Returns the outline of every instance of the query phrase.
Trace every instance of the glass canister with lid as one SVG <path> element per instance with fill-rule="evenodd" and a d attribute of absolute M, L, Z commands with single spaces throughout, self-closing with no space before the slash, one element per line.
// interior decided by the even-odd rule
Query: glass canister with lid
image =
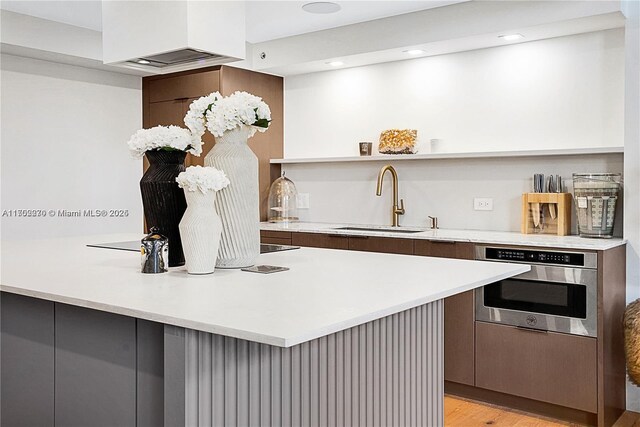
<path fill-rule="evenodd" d="M 272 184 L 270 188 L 268 204 L 268 222 L 293 222 L 298 221 L 298 212 L 297 205 L 298 193 L 294 183 L 290 179 L 286 178 L 283 172 L 281 177 L 277 178 Z"/>
<path fill-rule="evenodd" d="M 579 174 L 575 173 L 573 177 L 574 195 L 578 224 L 578 233 L 582 237 L 609 238 L 613 236 L 616 208 L 620 190 L 621 174 L 617 173 L 589 173 Z"/>

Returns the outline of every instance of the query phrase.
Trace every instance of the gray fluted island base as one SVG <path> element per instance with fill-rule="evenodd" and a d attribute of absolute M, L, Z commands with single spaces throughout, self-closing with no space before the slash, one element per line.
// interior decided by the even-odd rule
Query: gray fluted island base
<path fill-rule="evenodd" d="M 234 426 L 292 426 L 443 426 L 443 301 L 434 302 L 300 344 L 285 348 L 165 325 L 165 374 L 173 373 L 165 378 L 165 426 L 177 425 L 207 427 Z"/>

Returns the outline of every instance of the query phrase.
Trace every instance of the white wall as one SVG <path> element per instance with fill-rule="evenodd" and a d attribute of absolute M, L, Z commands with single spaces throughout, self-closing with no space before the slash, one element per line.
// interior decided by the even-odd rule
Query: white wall
<path fill-rule="evenodd" d="M 630 302 L 640 297 L 640 224 L 637 217 L 640 212 L 640 4 L 637 0 L 622 1 L 623 11 L 626 15 L 625 42 L 625 158 L 624 162 L 625 176 L 625 214 L 624 235 L 628 241 L 627 248 L 627 301 Z M 627 409 L 640 412 L 640 388 L 627 382 Z"/>
<path fill-rule="evenodd" d="M 391 225 L 391 180 L 386 176 L 382 198 L 375 195 L 376 180 L 379 169 L 387 163 L 394 165 L 399 175 L 399 194 L 405 200 L 406 213 L 400 219 L 401 225 L 428 226 L 428 216 L 438 216 L 440 228 L 512 231 L 520 231 L 521 193 L 532 191 L 532 177 L 533 173 L 560 174 L 571 190 L 571 173 L 576 172 L 622 172 L 623 160 L 621 154 L 587 156 L 449 160 L 424 161 L 336 163 L 285 165 L 286 176 L 294 181 L 299 192 L 310 194 L 310 209 L 298 210 L 301 220 L 320 222 L 340 222 Z M 493 197 L 494 211 L 473 211 L 473 197 Z M 618 216 L 618 230 L 621 223 Z"/>
<path fill-rule="evenodd" d="M 390 128 L 416 128 L 421 141 L 426 144 L 431 139 L 442 139 L 439 151 L 451 152 L 517 150 L 537 148 L 623 146 L 624 30 L 617 29 L 493 48 L 347 69 L 287 77 L 285 94 L 285 158 L 357 155 L 357 142 L 367 140 L 377 142 L 380 131 Z"/>
<path fill-rule="evenodd" d="M 131 134 L 142 126 L 141 79 L 136 77 L 9 55 L 1 55 L 1 184 L 2 196 L 0 210 L 25 209 L 66 210 L 87 209 L 129 209 L 129 216 L 125 218 L 62 218 L 58 217 L 28 218 L 2 217 L 2 239 L 30 238 L 123 232 L 142 232 L 142 209 L 138 182 L 142 174 L 141 161 L 131 159 L 125 143 Z"/>

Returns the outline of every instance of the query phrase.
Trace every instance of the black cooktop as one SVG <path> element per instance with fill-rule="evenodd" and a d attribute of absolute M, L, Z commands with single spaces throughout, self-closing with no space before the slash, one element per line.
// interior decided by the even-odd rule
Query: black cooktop
<path fill-rule="evenodd" d="M 121 250 L 135 252 L 140 252 L 140 248 L 141 244 L 140 241 L 125 241 L 123 242 L 102 243 L 96 244 L 87 244 L 88 247 L 92 247 L 99 248 Z M 269 244 L 261 244 L 260 251 L 261 254 L 275 252 L 291 250 L 301 248 L 297 246 L 279 245 Z"/>

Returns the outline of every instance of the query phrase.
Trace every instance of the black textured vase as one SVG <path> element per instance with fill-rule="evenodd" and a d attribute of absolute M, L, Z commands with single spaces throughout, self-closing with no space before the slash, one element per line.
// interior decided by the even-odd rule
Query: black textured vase
<path fill-rule="evenodd" d="M 185 261 L 179 231 L 179 224 L 187 207 L 184 193 L 175 180 L 179 173 L 185 171 L 184 164 L 186 153 L 182 151 L 149 151 L 145 153 L 150 165 L 140 181 L 140 185 L 147 228 L 159 227 L 159 232 L 168 238 L 169 248 L 169 267 L 184 265 Z"/>

